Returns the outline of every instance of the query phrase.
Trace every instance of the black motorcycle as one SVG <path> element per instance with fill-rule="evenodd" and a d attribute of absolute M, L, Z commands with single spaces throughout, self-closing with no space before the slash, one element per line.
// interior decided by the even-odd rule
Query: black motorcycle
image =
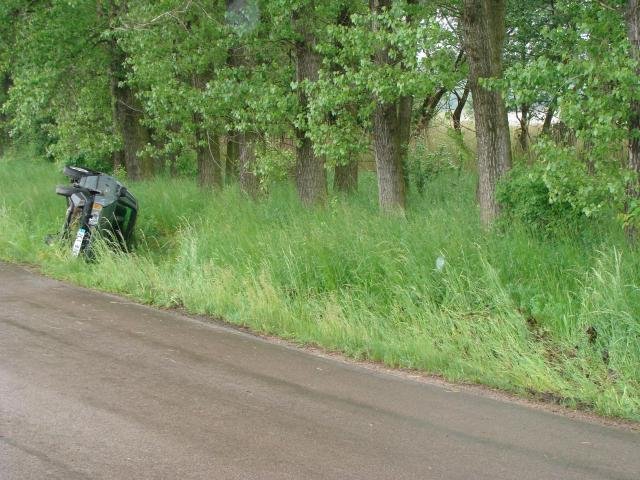
<path fill-rule="evenodd" d="M 61 233 L 62 239 L 73 240 L 71 251 L 72 255 L 77 257 L 81 254 L 90 257 L 92 241 L 98 234 L 119 244 L 123 249 L 128 250 L 132 247 L 133 233 L 137 215 L 138 203 L 134 196 L 119 182 L 115 178 L 100 172 L 76 166 L 66 166 L 63 173 L 70 178 L 71 185 L 60 185 L 56 187 L 56 194 L 66 197 L 68 206 L 64 223 Z"/>

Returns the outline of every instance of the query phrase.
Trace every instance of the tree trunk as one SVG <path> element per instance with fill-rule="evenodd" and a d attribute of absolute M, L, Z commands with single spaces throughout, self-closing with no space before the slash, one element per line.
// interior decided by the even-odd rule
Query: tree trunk
<path fill-rule="evenodd" d="M 152 158 L 153 164 L 152 166 L 154 174 L 163 174 L 167 172 L 167 161 L 168 157 L 163 154 L 156 154 Z M 154 135 L 154 130 L 150 128 L 148 131 L 151 137 L 152 144 L 157 152 L 163 147 L 163 143 L 159 139 L 158 137 Z"/>
<path fill-rule="evenodd" d="M 296 135 L 298 142 L 296 148 L 296 161 L 295 178 L 298 195 L 304 206 L 326 203 L 327 191 L 326 173 L 323 160 L 314 153 L 312 141 L 307 137 L 305 127 L 296 127 Z M 315 40 L 306 23 L 308 19 L 302 17 L 309 12 L 302 11 L 294 14 L 294 21 L 299 38 L 295 43 L 296 63 L 296 79 L 298 83 L 308 81 L 317 82 L 320 59 L 314 50 Z M 298 88 L 298 97 L 301 112 L 306 115 L 308 108 L 308 98 L 303 88 Z"/>
<path fill-rule="evenodd" d="M 505 35 L 505 0 L 464 0 L 462 19 L 465 38 L 465 47 L 469 61 L 469 81 L 474 103 L 474 112 L 477 141 L 478 169 L 479 176 L 478 193 L 481 222 L 486 227 L 490 226 L 499 213 L 499 206 L 494 192 L 499 179 L 511 166 L 511 156 L 510 135 L 505 104 L 500 92 L 486 89 L 481 84 L 480 79 L 491 78 L 500 78 L 502 74 L 502 54 Z"/>
<path fill-rule="evenodd" d="M 239 166 L 240 144 L 240 133 L 233 131 L 228 131 L 226 138 L 226 146 L 225 169 L 225 180 L 227 184 L 231 183 L 239 179 Z"/>
<path fill-rule="evenodd" d="M 347 150 L 345 154 L 346 162 L 344 158 L 339 159 L 344 163 L 337 163 L 334 168 L 334 172 L 333 191 L 342 193 L 349 194 L 357 190 L 358 186 L 358 160 L 354 158 L 354 152 Z M 353 26 L 350 7 L 353 5 L 344 4 L 340 10 L 337 17 L 337 24 L 345 28 L 352 28 Z M 354 119 L 358 116 L 357 114 L 358 106 L 353 102 L 351 102 L 344 107 Z M 338 64 L 331 64 L 331 70 L 334 75 L 341 75 L 345 74 L 345 70 L 343 66 Z M 332 113 L 328 115 L 327 122 L 335 126 L 337 116 Z M 344 51 L 345 47 L 339 40 L 333 44 L 338 51 Z"/>
<path fill-rule="evenodd" d="M 404 162 L 407 153 L 411 122 L 411 113 L 412 97 L 405 96 L 391 103 L 378 99 L 373 115 L 373 127 L 374 147 L 378 184 L 379 205 L 381 210 L 387 212 L 399 212 L 403 213 L 406 205 L 406 184 Z M 391 7 L 391 0 L 370 0 L 370 8 L 373 13 L 381 13 Z M 390 65 L 394 62 L 389 57 L 388 48 L 383 48 L 375 53 L 375 62 L 381 66 Z M 374 22 L 373 26 L 374 30 L 385 28 Z"/>
<path fill-rule="evenodd" d="M 196 137 L 197 179 L 199 187 L 208 188 L 214 188 L 218 189 L 222 187 L 222 164 L 220 152 L 220 140 L 218 134 L 208 132 L 202 126 L 202 120 L 198 115 L 194 115 L 194 120 L 196 124 Z"/>
<path fill-rule="evenodd" d="M 555 114 L 556 106 L 556 100 L 554 97 L 551 101 L 547 109 L 543 123 L 541 131 L 541 135 L 549 135 L 552 123 L 552 120 Z"/>
<path fill-rule="evenodd" d="M 142 151 L 150 140 L 149 130 L 142 124 L 143 115 L 141 106 L 132 89 L 126 85 L 112 85 L 112 91 L 115 103 L 115 115 L 118 131 L 122 138 L 123 146 L 121 156 L 115 158 L 121 158 L 130 179 L 135 180 L 152 177 L 154 171 L 154 164 L 152 158 Z"/>
<path fill-rule="evenodd" d="M 630 199 L 626 208 L 629 212 L 630 203 L 637 203 L 640 199 L 640 100 L 636 97 L 631 100 L 629 123 L 628 167 L 636 177 L 627 185 L 627 194 Z M 631 47 L 630 51 L 632 59 L 636 62 L 636 72 L 637 78 L 640 78 L 640 4 L 639 0 L 628 0 L 626 16 L 628 36 Z M 638 235 L 638 228 L 633 224 L 639 220 L 634 218 L 632 224 L 627 226 L 625 230 L 628 237 L 631 241 L 637 241 Z"/>
<path fill-rule="evenodd" d="M 401 96 L 398 102 L 398 146 L 402 168 L 402 174 L 404 179 L 405 191 L 405 200 L 406 198 L 406 193 L 409 189 L 409 179 L 408 174 L 409 170 L 408 163 L 408 158 L 409 144 L 411 136 L 413 97 L 409 96 Z"/>
<path fill-rule="evenodd" d="M 149 130 L 143 124 L 143 111 L 140 103 L 131 87 L 126 84 L 126 55 L 113 37 L 107 45 L 110 61 L 108 74 L 112 108 L 112 118 L 114 134 L 120 135 L 122 142 L 122 152 L 114 152 L 112 159 L 114 168 L 124 164 L 128 177 L 133 180 L 148 178 L 154 174 L 154 164 L 152 158 L 143 151 L 150 140 Z M 98 15 L 107 15 L 109 27 L 114 29 L 118 22 L 118 17 L 126 12 L 127 6 L 126 2 L 118 4 L 111 1 L 99 5 Z"/>
<path fill-rule="evenodd" d="M 357 190 L 358 182 L 358 160 L 351 160 L 350 162 L 344 165 L 336 165 L 334 172 L 334 192 L 351 193 Z"/>
<path fill-rule="evenodd" d="M 437 107 L 442 98 L 447 91 L 446 87 L 441 87 L 433 93 L 426 98 L 423 103 L 421 109 L 421 119 L 419 125 L 419 129 L 427 129 L 435 116 L 437 112 Z"/>
<path fill-rule="evenodd" d="M 228 184 L 239 179 L 240 132 L 231 130 L 227 132 L 226 140 L 225 173 L 225 182 Z M 227 55 L 227 66 L 235 71 L 239 67 L 248 63 L 246 57 L 243 46 L 235 41 L 228 50 Z M 225 0 L 227 12 L 234 6 L 234 0 Z"/>
<path fill-rule="evenodd" d="M 403 160 L 400 144 L 401 133 L 400 133 L 398 105 L 394 104 L 378 104 L 374 110 L 373 126 L 374 146 L 378 183 L 379 205 L 382 211 L 404 211 L 406 204 L 406 191 Z"/>
<path fill-rule="evenodd" d="M 178 173 L 177 157 L 175 154 L 171 154 L 168 160 L 169 164 L 169 174 L 172 178 L 176 178 L 178 176 L 179 172 Z"/>
<path fill-rule="evenodd" d="M 239 160 L 238 164 L 239 168 L 239 181 L 241 190 L 247 194 L 253 199 L 257 198 L 259 191 L 259 185 L 258 178 L 255 172 L 255 166 L 256 158 L 255 154 L 256 134 L 248 132 L 237 135 L 238 142 Z"/>
<path fill-rule="evenodd" d="M 2 80 L 0 86 L 1 90 L 0 93 L 0 156 L 5 152 L 7 147 L 9 143 L 9 136 L 7 126 L 6 124 L 8 119 L 6 115 L 2 112 L 1 108 L 4 103 L 7 99 L 8 93 L 12 85 L 11 76 L 7 73 L 2 74 Z"/>
<path fill-rule="evenodd" d="M 322 204 L 326 203 L 327 191 L 326 172 L 322 160 L 314 153 L 311 140 L 307 138 L 302 130 L 297 129 L 298 140 L 298 144 L 296 148 L 296 161 L 295 178 L 298 195 L 303 204 L 308 206 L 313 205 Z"/>
<path fill-rule="evenodd" d="M 461 123 L 461 118 L 463 110 L 467 102 L 470 89 L 470 87 L 468 80 L 465 84 L 462 95 L 460 96 L 456 95 L 458 101 L 455 109 L 452 115 L 452 119 L 453 127 L 458 134 L 462 136 Z"/>
<path fill-rule="evenodd" d="M 518 142 L 522 152 L 527 153 L 529 149 L 529 134 L 530 112 L 530 105 L 526 104 L 521 104 L 521 114 L 519 120 L 520 128 L 518 134 Z"/>
<path fill-rule="evenodd" d="M 195 127 L 197 168 L 197 181 L 199 186 L 205 188 L 213 188 L 218 189 L 222 187 L 223 175 L 223 163 L 221 157 L 220 137 L 218 133 L 210 131 L 202 113 L 197 111 L 193 113 L 193 119 Z M 192 85 L 195 89 L 204 90 L 206 83 L 206 77 L 200 74 L 194 74 L 192 78 Z"/>

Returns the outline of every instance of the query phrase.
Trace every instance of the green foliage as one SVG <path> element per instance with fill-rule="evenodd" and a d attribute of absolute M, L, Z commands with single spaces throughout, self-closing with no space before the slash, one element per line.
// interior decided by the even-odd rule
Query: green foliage
<path fill-rule="evenodd" d="M 152 128 L 156 141 L 150 152 L 155 155 L 179 155 L 196 147 L 196 129 L 219 133 L 224 132 L 221 118 L 228 113 L 223 102 L 209 100 L 209 85 L 216 82 L 220 71 L 224 69 L 231 44 L 228 27 L 224 23 L 224 2 L 215 2 L 209 7 L 190 5 L 184 6 L 182 2 L 175 0 L 165 0 L 158 2 L 135 2 L 121 21 L 126 27 L 117 32 L 118 45 L 124 50 L 129 68 L 127 81 L 136 88 L 145 108 L 147 125 Z"/>
<path fill-rule="evenodd" d="M 630 229 L 635 230 L 640 228 L 640 200 L 633 198 L 628 199 L 625 205 L 626 207 L 624 213 L 619 213 L 618 217 L 626 229 Z"/>
<path fill-rule="evenodd" d="M 354 156 L 367 151 L 370 142 L 368 132 L 371 126 L 371 117 L 377 102 L 392 103 L 407 95 L 422 100 L 441 85 L 454 86 L 460 81 L 461 71 L 453 68 L 457 54 L 458 40 L 454 32 L 444 27 L 435 7 L 428 5 L 412 5 L 406 1 L 393 2 L 390 9 L 375 13 L 356 5 L 349 17 L 349 24 L 329 24 L 317 47 L 324 59 L 319 80 L 313 84 L 304 85 L 311 99 L 311 105 L 308 120 L 310 127 L 309 136 L 313 139 L 316 152 L 325 155 L 329 165 L 345 164 Z M 383 66 L 374 57 L 382 51 L 386 52 L 391 60 Z"/>
<path fill-rule="evenodd" d="M 582 152 L 572 147 L 560 147 L 552 142 L 541 140 L 537 146 L 537 151 L 544 161 L 544 172 L 542 177 L 549 191 L 550 202 L 566 202 L 574 209 L 579 211 L 588 216 L 596 214 L 613 207 L 619 207 L 624 196 L 624 186 L 628 177 L 623 169 L 615 163 L 601 164 L 599 168 L 594 166 L 595 160 L 583 157 L 593 155 L 593 150 Z"/>
<path fill-rule="evenodd" d="M 292 148 L 283 148 L 283 146 L 275 142 L 267 141 L 261 144 L 255 153 L 258 159 L 256 172 L 262 184 L 263 189 L 267 189 L 272 184 L 286 179 L 291 169 L 295 167 L 295 156 Z"/>
<path fill-rule="evenodd" d="M 39 138 L 48 155 L 65 164 L 82 158 L 86 164 L 98 167 L 102 166 L 119 141 L 114 135 L 110 112 L 111 106 L 107 80 L 108 58 L 102 48 L 96 48 L 97 36 L 103 26 L 96 15 L 97 7 L 92 1 L 75 4 L 68 2 L 56 2 L 32 5 L 15 1 L 12 14 L 21 21 L 13 23 L 16 49 L 8 54 L 12 84 L 4 109 L 10 116 L 11 133 L 15 136 L 24 136 L 28 138 Z"/>
<path fill-rule="evenodd" d="M 426 185 L 440 175 L 457 170 L 461 167 L 450 151 L 447 145 L 443 144 L 439 145 L 436 150 L 431 150 L 423 139 L 417 139 L 410 149 L 407 160 L 407 169 L 410 182 L 415 185 L 417 192 L 421 195 L 425 193 Z"/>
<path fill-rule="evenodd" d="M 534 58 L 517 61 L 506 73 L 504 87 L 510 94 L 512 104 L 537 103 L 555 99 L 561 120 L 574 132 L 578 141 L 574 146 L 556 145 L 548 139 L 539 142 L 535 150 L 538 158 L 546 164 L 543 179 L 548 189 L 551 202 L 564 202 L 588 216 L 613 206 L 620 209 L 625 200 L 625 189 L 630 177 L 625 164 L 626 157 L 621 151 L 628 140 L 631 101 L 639 96 L 636 66 L 630 56 L 624 17 L 624 2 L 618 1 L 603 2 L 595 1 L 578 2 L 563 0 L 554 4 L 550 23 L 542 29 L 539 40 L 544 47 Z M 545 15 L 549 15 L 548 7 L 543 5 L 537 9 Z"/>
<path fill-rule="evenodd" d="M 512 227 L 515 222 L 529 229 L 537 234 L 546 235 L 566 234 L 567 232 L 576 231 L 580 226 L 585 224 L 586 216 L 581 209 L 571 204 L 564 195 L 553 196 L 545 179 L 545 170 L 543 166 L 539 165 L 533 168 L 519 166 L 515 168 L 500 182 L 496 192 L 497 197 L 502 209 L 502 216 L 501 221 L 507 229 Z"/>

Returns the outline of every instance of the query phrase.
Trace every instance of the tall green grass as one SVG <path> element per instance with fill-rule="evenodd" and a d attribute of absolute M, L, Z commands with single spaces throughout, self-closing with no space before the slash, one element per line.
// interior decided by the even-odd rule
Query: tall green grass
<path fill-rule="evenodd" d="M 459 171 L 444 171 L 427 180 L 423 196 L 412 193 L 406 218 L 380 216 L 377 211 L 374 177 L 364 176 L 359 193 L 350 198 L 332 196 L 327 209 L 307 210 L 300 206 L 290 185 L 278 185 L 260 202 L 249 201 L 232 186 L 220 193 L 202 192 L 189 180 L 164 178 L 127 185 L 139 198 L 138 248 L 131 255 L 101 249 L 94 264 L 70 258 L 66 249 L 46 246 L 42 237 L 59 229 L 65 208 L 64 200 L 54 194 L 54 185 L 65 181 L 54 166 L 15 155 L 0 160 L 0 259 L 38 264 L 45 273 L 81 284 L 131 296 L 144 302 L 165 307 L 182 306 L 192 312 L 217 316 L 252 329 L 393 366 L 418 369 L 442 375 L 449 380 L 476 382 L 524 395 L 533 395 L 609 415 L 640 420 L 640 292 L 637 281 L 640 268 L 638 253 L 627 246 L 617 224 L 602 221 L 551 239 L 536 238 L 523 226 L 514 225 L 486 234 L 481 231 L 474 199 L 475 177 Z M 441 271 L 434 264 L 440 255 L 446 260 Z"/>

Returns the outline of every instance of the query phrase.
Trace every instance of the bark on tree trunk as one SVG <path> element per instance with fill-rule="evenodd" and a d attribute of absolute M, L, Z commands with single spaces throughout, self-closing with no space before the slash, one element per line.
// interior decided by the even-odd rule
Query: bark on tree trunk
<path fill-rule="evenodd" d="M 225 170 L 225 180 L 227 184 L 239 180 L 239 166 L 240 144 L 240 140 L 241 134 L 234 131 L 228 131 L 226 138 L 226 147 Z"/>
<path fill-rule="evenodd" d="M 421 108 L 421 112 L 420 129 L 427 129 L 435 116 L 437 112 L 437 107 L 442 98 L 447 91 L 446 87 L 441 87 L 432 94 L 427 97 L 424 101 Z"/>
<path fill-rule="evenodd" d="M 7 120 L 7 116 L 0 110 L 0 156 L 4 153 L 9 143 L 9 137 L 8 130 L 6 124 Z M 1 90 L 0 95 L 0 108 L 7 97 L 10 87 L 11 89 L 12 83 L 11 76 L 5 72 L 2 77 L 2 81 L 0 86 Z"/>
<path fill-rule="evenodd" d="M 197 113 L 193 118 L 196 125 L 196 137 L 197 179 L 199 187 L 220 189 L 222 186 L 222 165 L 220 151 L 220 142 L 219 135 L 206 131 L 202 126 L 202 120 Z"/>
<path fill-rule="evenodd" d="M 298 195 L 303 204 L 308 206 L 326 203 L 327 191 L 326 172 L 321 158 L 315 155 L 311 140 L 307 138 L 302 130 L 297 129 L 298 144 L 296 148 L 296 161 L 295 178 Z"/>
<path fill-rule="evenodd" d="M 223 177 L 223 163 L 221 157 L 220 137 L 218 133 L 210 131 L 205 124 L 205 119 L 201 112 L 193 112 L 193 119 L 195 126 L 197 169 L 197 180 L 200 187 L 218 189 L 222 187 Z M 196 74 L 192 78 L 192 83 L 193 87 L 200 90 L 204 89 L 206 82 L 204 76 Z"/>
<path fill-rule="evenodd" d="M 627 187 L 627 194 L 633 202 L 637 202 L 640 198 L 640 101 L 637 97 L 632 99 L 630 107 L 629 127 L 628 165 L 629 169 L 636 175 Z M 631 47 L 631 56 L 636 63 L 636 73 L 638 78 L 640 78 L 640 0 L 628 0 L 626 16 L 628 36 Z M 638 228 L 633 225 L 628 225 L 625 230 L 629 240 L 635 242 L 638 238 Z M 628 213 L 631 201 L 626 206 Z"/>
<path fill-rule="evenodd" d="M 462 95 L 460 97 L 456 92 L 456 96 L 458 101 L 455 109 L 452 115 L 452 119 L 453 127 L 458 134 L 462 136 L 461 123 L 461 118 L 463 110 L 467 102 L 470 89 L 470 87 L 468 80 L 465 84 Z"/>
<path fill-rule="evenodd" d="M 122 86 L 115 85 L 112 91 L 114 95 L 117 127 L 122 139 L 123 145 L 121 157 L 129 178 L 135 180 L 152 177 L 154 170 L 154 164 L 152 158 L 142 151 L 151 139 L 148 129 L 142 123 L 143 115 L 142 108 L 132 89 L 126 85 Z"/>
<path fill-rule="evenodd" d="M 247 132 L 238 135 L 239 159 L 239 181 L 241 190 L 247 194 L 253 199 L 257 198 L 259 191 L 259 183 L 258 178 L 255 172 L 255 164 L 256 158 L 255 154 L 256 136 L 254 133 Z"/>
<path fill-rule="evenodd" d="M 154 163 L 152 158 L 142 151 L 150 140 L 149 130 L 142 123 L 144 117 L 142 107 L 134 92 L 130 86 L 126 84 L 126 55 L 113 38 L 108 44 L 108 53 L 110 57 L 109 73 L 109 82 L 112 106 L 112 114 L 114 134 L 120 134 L 123 146 L 121 152 L 114 152 L 112 159 L 115 168 L 123 164 L 130 179 L 136 180 L 152 176 L 154 172 Z M 107 16 L 110 27 L 114 27 L 117 23 L 117 18 L 126 11 L 127 7 L 126 1 L 120 4 L 110 1 L 100 5 L 98 14 Z"/>
<path fill-rule="evenodd" d="M 489 90 L 481 85 L 480 79 L 502 77 L 502 55 L 505 33 L 505 0 L 464 0 L 462 21 L 465 37 L 465 47 L 469 61 L 469 81 L 474 103 L 474 112 L 477 141 L 478 169 L 479 176 L 478 195 L 482 225 L 486 227 L 492 223 L 499 213 L 499 206 L 494 192 L 498 180 L 511 166 L 511 152 L 509 128 L 506 108 L 500 92 Z"/>
<path fill-rule="evenodd" d="M 358 164 L 357 160 L 351 160 L 350 162 L 344 165 L 336 165 L 334 172 L 334 192 L 351 193 L 357 190 L 358 182 Z"/>
<path fill-rule="evenodd" d="M 379 205 L 381 210 L 387 212 L 399 212 L 403 213 L 406 205 L 406 186 L 404 162 L 406 157 L 410 132 L 412 97 L 405 96 L 391 103 L 378 99 L 373 115 L 373 127 L 374 147 L 378 184 Z M 373 13 L 380 13 L 390 8 L 391 0 L 370 0 L 370 8 Z M 387 48 L 384 48 L 375 53 L 375 62 L 379 65 L 388 65 L 392 63 Z M 373 29 L 385 28 L 374 22 Z"/>
<path fill-rule="evenodd" d="M 550 103 L 547 109 L 543 123 L 541 131 L 541 135 L 549 135 L 552 123 L 553 116 L 555 115 L 556 105 L 556 101 L 554 97 Z"/>
<path fill-rule="evenodd" d="M 306 135 L 305 129 L 298 127 L 296 133 L 298 143 L 296 147 L 296 163 L 295 176 L 298 195 L 302 203 L 307 206 L 326 203 L 327 189 L 326 173 L 323 160 L 314 153 L 312 142 Z M 298 83 L 306 81 L 317 82 L 320 59 L 314 50 L 315 39 L 305 22 L 309 19 L 301 18 L 306 12 L 302 11 L 293 16 L 299 38 L 295 43 L 296 63 L 296 78 Z M 298 95 L 301 111 L 306 114 L 308 107 L 308 97 L 301 87 Z"/>
<path fill-rule="evenodd" d="M 381 104 L 377 105 L 374 112 L 373 125 L 374 146 L 378 183 L 379 205 L 382 211 L 403 211 L 406 205 L 406 190 L 403 163 L 400 142 L 401 135 L 400 131 L 398 105 L 394 104 Z"/>
<path fill-rule="evenodd" d="M 527 153 L 529 149 L 529 134 L 530 112 L 530 106 L 527 104 L 522 104 L 521 107 L 521 115 L 519 119 L 520 128 L 518 134 L 518 142 L 522 152 Z"/>

